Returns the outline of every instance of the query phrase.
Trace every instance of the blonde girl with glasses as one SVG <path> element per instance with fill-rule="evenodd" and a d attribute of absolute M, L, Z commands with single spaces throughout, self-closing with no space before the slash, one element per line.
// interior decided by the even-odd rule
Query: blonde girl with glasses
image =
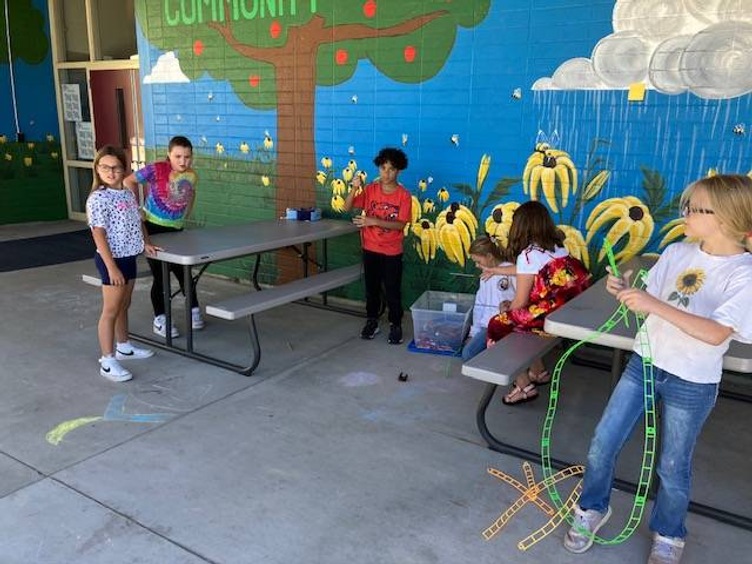
<path fill-rule="evenodd" d="M 154 254 L 156 248 L 149 243 L 139 211 L 138 203 L 133 193 L 124 187 L 123 180 L 126 168 L 126 157 L 122 149 L 107 144 L 99 150 L 94 161 L 94 179 L 91 192 L 86 203 L 87 218 L 96 247 L 95 264 L 102 280 L 103 308 L 98 324 L 98 337 L 101 350 L 100 375 L 113 382 L 123 382 L 132 379 L 132 373 L 120 364 L 119 360 L 141 359 L 150 357 L 154 354 L 151 350 L 134 347 L 128 340 L 128 312 L 137 271 L 136 262 L 137 256 L 145 250 L 147 254 Z"/>
<path fill-rule="evenodd" d="M 724 356 L 732 339 L 747 343 L 752 342 L 752 318 L 749 314 L 752 293 L 752 179 L 738 175 L 719 175 L 697 181 L 684 190 L 681 201 L 687 240 L 669 246 L 649 272 L 645 290 L 630 287 L 628 271 L 622 277 L 608 276 L 606 289 L 631 310 L 646 315 L 644 335 L 641 331 L 635 341 L 634 351 L 611 396 L 596 430 L 589 449 L 582 493 L 574 514 L 574 525 L 565 537 L 564 547 L 571 552 L 583 553 L 593 545 L 593 536 L 611 516 L 609 502 L 617 456 L 644 414 L 644 374 L 641 355 L 646 338 L 652 356 L 655 397 L 660 414 L 660 452 L 657 470 L 659 485 L 649 524 L 654 539 L 647 564 L 680 563 L 687 533 L 685 522 L 690 496 L 693 451 L 702 428 L 716 401 Z"/>

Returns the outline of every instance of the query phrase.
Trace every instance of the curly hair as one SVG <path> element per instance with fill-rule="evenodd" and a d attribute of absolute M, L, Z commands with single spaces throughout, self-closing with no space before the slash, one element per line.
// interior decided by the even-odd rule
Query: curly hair
<path fill-rule="evenodd" d="M 408 165 L 408 160 L 405 152 L 400 149 L 389 147 L 380 150 L 378 154 L 374 159 L 374 164 L 378 167 L 388 162 L 396 169 L 401 171 L 406 169 Z"/>

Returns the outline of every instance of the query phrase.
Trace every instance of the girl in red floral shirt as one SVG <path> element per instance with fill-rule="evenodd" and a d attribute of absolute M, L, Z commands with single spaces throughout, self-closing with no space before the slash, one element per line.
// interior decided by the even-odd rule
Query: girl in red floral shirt
<path fill-rule="evenodd" d="M 516 276 L 516 294 L 508 309 L 491 319 L 488 326 L 488 347 L 512 332 L 542 332 L 545 316 L 581 292 L 590 285 L 590 274 L 580 261 L 570 256 L 564 245 L 564 235 L 556 226 L 547 209 L 538 201 L 529 201 L 515 210 L 510 230 L 507 250 L 508 260 L 516 262 L 514 266 L 503 266 L 484 268 L 482 276 L 491 276 L 497 274 Z M 508 394 L 501 400 L 508 405 L 526 402 L 538 397 L 537 386 L 549 383 L 551 377 L 540 358 L 527 371 L 517 376 Z"/>

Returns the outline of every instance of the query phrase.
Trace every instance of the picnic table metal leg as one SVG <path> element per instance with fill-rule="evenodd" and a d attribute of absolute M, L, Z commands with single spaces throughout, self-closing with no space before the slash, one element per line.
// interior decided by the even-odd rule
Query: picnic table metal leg
<path fill-rule="evenodd" d="M 249 330 L 249 334 L 251 342 L 252 351 L 251 364 L 239 372 L 246 376 L 250 376 L 260 362 L 261 356 L 261 349 L 254 315 L 250 315 L 248 319 Z"/>
<path fill-rule="evenodd" d="M 540 454 L 517 446 L 502 442 L 493 435 L 487 426 L 486 417 L 490 404 L 498 385 L 490 383 L 487 384 L 479 402 L 476 413 L 476 421 L 479 432 L 488 445 L 490 449 L 503 454 L 508 454 L 518 458 L 536 463 L 541 465 L 542 460 Z M 559 471 L 574 464 L 557 459 L 551 458 L 552 466 Z"/>
<path fill-rule="evenodd" d="M 193 338 L 192 315 L 192 309 L 194 305 L 192 299 L 194 291 L 194 281 L 192 275 L 192 267 L 186 264 L 183 268 L 185 295 L 185 311 L 186 335 L 186 350 L 189 352 L 193 352 Z"/>
<path fill-rule="evenodd" d="M 255 262 L 251 278 L 251 283 L 256 291 L 261 291 L 261 288 L 258 282 L 258 275 L 260 267 L 261 256 L 258 252 L 255 256 Z"/>

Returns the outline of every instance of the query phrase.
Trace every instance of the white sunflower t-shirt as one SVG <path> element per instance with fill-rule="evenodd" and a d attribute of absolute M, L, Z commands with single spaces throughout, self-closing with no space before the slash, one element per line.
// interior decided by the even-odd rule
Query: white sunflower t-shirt
<path fill-rule="evenodd" d="M 715 383 L 721 380 L 723 356 L 728 349 L 731 338 L 746 343 L 752 342 L 752 317 L 748 313 L 752 297 L 752 254 L 746 252 L 730 256 L 716 256 L 705 253 L 697 243 L 679 242 L 668 247 L 647 275 L 647 292 L 676 307 L 690 313 L 708 318 L 733 329 L 733 335 L 720 345 L 712 345 L 692 337 L 667 321 L 655 315 L 648 316 L 645 322 L 653 364 L 685 380 L 697 383 Z M 633 350 L 643 355 L 642 341 L 639 332 Z"/>

